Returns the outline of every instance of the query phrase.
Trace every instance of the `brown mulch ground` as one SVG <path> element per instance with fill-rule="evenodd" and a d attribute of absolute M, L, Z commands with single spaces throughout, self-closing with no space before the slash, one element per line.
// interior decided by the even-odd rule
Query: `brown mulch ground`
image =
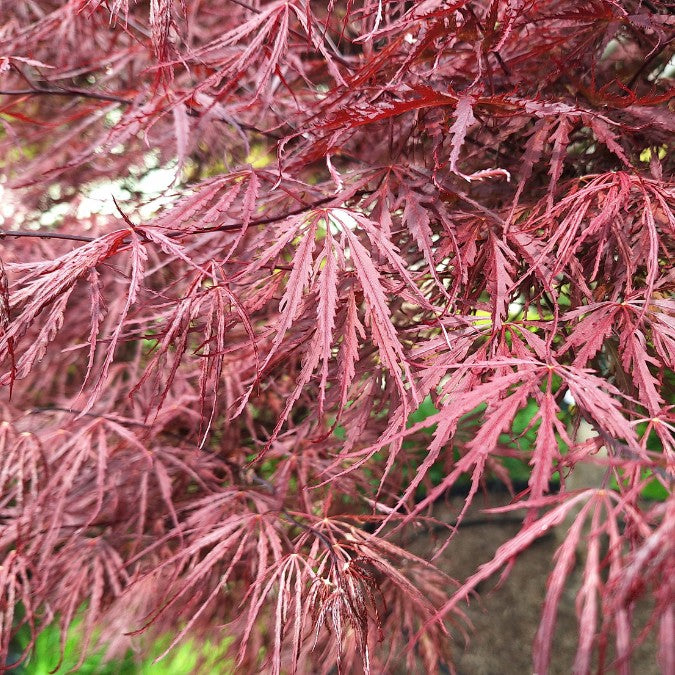
<path fill-rule="evenodd" d="M 540 540 L 521 556 L 507 579 L 499 588 L 495 588 L 497 578 L 480 587 L 480 599 L 474 599 L 466 611 L 474 627 L 468 646 L 464 648 L 464 639 L 458 633 L 453 649 L 458 675 L 521 675 L 532 673 L 531 651 L 546 590 L 546 582 L 555 552 L 561 542 L 562 532 L 555 532 Z M 486 522 L 480 509 L 505 503 L 506 495 L 477 496 L 477 504 L 467 515 L 467 527 L 461 527 L 450 545 L 437 561 L 439 567 L 460 581 L 475 571 L 479 564 L 488 561 L 499 545 L 519 531 L 518 523 L 510 522 Z M 581 580 L 583 558 L 579 558 L 564 592 L 559 610 L 550 671 L 551 675 L 568 675 L 571 671 L 577 645 L 578 631 L 574 603 L 576 591 Z M 636 649 L 632 661 L 631 672 L 640 675 L 656 675 L 661 672 L 656 659 L 655 631 Z M 450 523 L 461 509 L 462 498 L 455 498 L 437 509 L 434 517 Z M 438 543 L 426 535 L 410 543 L 411 550 L 428 558 Z M 635 615 L 635 625 L 643 626 L 649 615 L 647 608 L 639 608 Z M 602 672 L 616 672 L 614 668 L 606 666 Z"/>

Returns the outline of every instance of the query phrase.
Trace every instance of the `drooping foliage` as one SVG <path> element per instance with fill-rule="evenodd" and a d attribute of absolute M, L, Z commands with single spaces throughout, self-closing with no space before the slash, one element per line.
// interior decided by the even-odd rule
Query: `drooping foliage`
<path fill-rule="evenodd" d="M 577 600 L 580 634 L 575 673 L 616 664 L 625 673 L 633 643 L 632 609 L 642 596 L 650 597 L 662 669 L 672 673 L 674 542 L 673 364 L 675 357 L 673 166 L 672 13 L 660 0 L 330 0 L 149 0 L 0 0 L 0 155 L 2 163 L 0 329 L 2 399 L 0 430 L 0 661 L 5 659 L 13 633 L 26 625 L 34 635 L 53 622 L 66 629 L 82 608 L 85 643 L 97 632 L 121 650 L 143 629 L 182 636 L 219 629 L 231 637 L 240 672 L 356 672 L 391 673 L 394 665 L 434 672 L 451 660 L 452 635 L 464 629 L 462 602 L 555 525 L 566 529 L 553 567 L 533 652 L 535 673 L 545 673 L 551 658 L 556 609 L 576 559 L 584 572 Z M 405 547 L 405 532 L 429 522 L 434 502 L 459 486 L 468 494 L 456 526 L 481 486 L 492 477 L 510 484 L 514 459 L 528 467 L 528 482 L 509 508 L 524 514 L 521 532 L 457 584 Z M 513 420 L 528 408 L 535 442 L 519 446 Z M 574 490 L 574 476 L 585 466 L 597 465 L 597 482 Z M 646 485 L 663 495 L 657 502 L 643 499 Z M 433 412 L 424 420 L 416 413 L 422 403 Z"/>

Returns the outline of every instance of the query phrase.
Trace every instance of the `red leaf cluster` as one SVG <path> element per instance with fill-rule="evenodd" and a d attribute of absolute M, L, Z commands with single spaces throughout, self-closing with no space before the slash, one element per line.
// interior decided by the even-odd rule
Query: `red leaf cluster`
<path fill-rule="evenodd" d="M 564 528 L 533 650 L 535 673 L 547 672 L 561 592 L 580 554 L 583 580 L 577 598 L 580 637 L 574 672 L 588 673 L 594 660 L 627 672 L 632 643 L 632 609 L 640 596 L 652 594 L 663 672 L 673 672 L 673 535 L 673 364 L 675 359 L 672 11 L 661 0 L 330 0 L 222 0 L 129 2 L 125 0 L 0 0 L 0 381 L 4 394 L 0 434 L 0 661 L 6 660 L 12 636 L 25 625 L 33 637 L 54 621 L 65 629 L 83 607 L 86 644 L 98 628 L 121 650 L 142 630 L 172 631 L 175 639 L 224 624 L 243 672 L 387 671 L 402 658 L 433 673 L 451 660 L 448 619 L 463 628 L 462 601 L 552 527 Z M 455 526 L 489 478 L 511 483 L 508 467 L 514 456 L 529 466 L 529 481 L 508 509 L 524 509 L 522 530 L 457 586 L 431 564 L 409 552 L 401 536 L 428 522 L 428 510 L 447 492 L 464 486 L 468 494 Z M 597 484 L 578 491 L 573 479 L 586 465 L 597 465 Z M 648 484 L 667 495 L 661 503 L 642 498 Z M 514 431 L 520 414 L 533 408 L 524 433 Z M 415 416 L 422 404 L 436 410 L 424 419 Z"/>

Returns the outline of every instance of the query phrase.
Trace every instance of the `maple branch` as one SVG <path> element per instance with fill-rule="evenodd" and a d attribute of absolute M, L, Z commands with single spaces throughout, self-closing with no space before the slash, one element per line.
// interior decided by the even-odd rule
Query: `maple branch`
<path fill-rule="evenodd" d="M 250 220 L 247 225 L 251 226 L 269 224 L 281 221 L 287 218 L 307 212 L 336 200 L 336 195 L 323 197 L 295 209 L 290 210 L 278 215 L 259 218 Z M 244 226 L 244 221 L 239 221 L 210 228 L 206 228 L 194 231 L 180 231 L 170 232 L 165 235 L 169 237 L 176 238 L 185 235 L 208 233 L 222 231 L 230 231 L 239 229 Z M 360 190 L 354 193 L 353 198 L 359 198 L 372 193 L 374 190 Z"/>
<path fill-rule="evenodd" d="M 254 132 L 276 141 L 280 141 L 283 137 L 273 132 L 261 129 L 253 125 L 243 122 L 239 120 L 233 119 L 233 122 L 242 129 Z M 199 118 L 201 114 L 198 110 L 186 104 L 187 115 L 194 118 Z M 227 123 L 227 120 L 216 118 L 215 121 L 223 123 Z"/>
<path fill-rule="evenodd" d="M 253 6 L 247 3 L 242 0 L 230 0 L 230 2 L 232 2 L 256 14 L 260 14 L 260 10 Z"/>
<path fill-rule="evenodd" d="M 673 40 L 672 38 L 667 40 L 646 59 L 641 64 L 629 81 L 626 86 L 630 89 L 632 88 L 643 73 L 660 55 Z"/>
<path fill-rule="evenodd" d="M 257 225 L 268 224 L 281 221 L 287 218 L 307 212 L 335 200 L 335 195 L 319 199 L 311 203 L 286 212 L 284 214 L 251 220 L 248 225 Z M 222 231 L 226 231 L 232 229 L 237 229 L 243 226 L 243 222 L 229 224 L 218 226 L 212 228 L 202 229 L 194 233 L 200 233 Z M 167 236 L 178 236 L 184 233 L 168 234 Z"/>
<path fill-rule="evenodd" d="M 149 425 L 138 421 L 122 418 L 118 418 L 108 415 L 89 412 L 85 412 L 81 410 L 68 408 L 59 406 L 49 406 L 45 407 L 37 406 L 26 410 L 26 414 L 44 413 L 51 412 L 62 412 L 74 415 L 80 415 L 98 419 L 103 419 L 117 423 L 125 424 L 131 426 L 135 426 L 149 429 L 153 427 Z"/>
<path fill-rule="evenodd" d="M 0 229 L 0 240 L 6 237 L 25 238 L 61 239 L 89 243 L 96 241 L 96 237 L 55 232 L 49 232 Z M 329 196 L 317 200 L 302 207 L 297 208 L 279 215 L 251 220 L 249 225 L 258 225 L 274 223 L 296 215 L 299 215 L 334 200 L 336 196 Z M 194 231 L 177 231 L 169 232 L 165 235 L 171 238 L 205 233 L 235 231 L 244 226 L 242 221 Z M 128 243 L 128 240 L 123 240 L 123 244 Z"/>
<path fill-rule="evenodd" d="M 28 231 L 20 230 L 8 230 L 0 229 L 0 240 L 7 237 L 21 238 L 19 237 L 30 238 L 58 239 L 80 241 L 87 243 L 90 243 L 97 240 L 95 237 L 87 237 L 87 236 L 53 232 Z"/>
<path fill-rule="evenodd" d="M 507 77 L 511 77 L 511 72 L 501 56 L 497 51 L 490 52 L 493 54 L 498 62 L 504 73 Z"/>
<path fill-rule="evenodd" d="M 0 90 L 0 95 L 11 96 L 41 95 L 64 96 L 70 96 L 87 98 L 130 105 L 133 101 L 116 95 L 99 93 L 79 88 L 63 88 L 55 89 L 40 87 L 32 87 L 32 88 L 16 90 Z"/>
<path fill-rule="evenodd" d="M 100 93 L 84 89 L 72 87 L 68 87 L 55 89 L 36 86 L 31 86 L 30 88 L 13 90 L 0 90 L 0 95 L 11 96 L 31 96 L 35 95 L 56 96 L 66 96 L 87 98 L 97 100 L 119 103 L 125 105 L 132 105 L 134 100 L 117 95 Z M 235 120 L 237 126 L 243 129 L 257 133 L 277 141 L 281 139 L 280 136 L 271 132 L 257 128 L 256 126 Z M 186 105 L 188 114 L 193 117 L 198 117 L 200 112 Z M 218 119 L 218 123 L 227 121 Z"/>

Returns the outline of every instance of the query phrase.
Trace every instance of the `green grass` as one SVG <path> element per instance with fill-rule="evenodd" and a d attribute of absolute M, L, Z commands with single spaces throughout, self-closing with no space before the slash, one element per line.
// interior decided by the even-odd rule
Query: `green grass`
<path fill-rule="evenodd" d="M 153 663 L 169 645 L 174 636 L 165 635 L 154 641 L 142 659 L 135 659 L 131 649 L 120 659 L 104 662 L 105 648 L 91 650 L 81 666 L 74 671 L 81 653 L 83 638 L 80 620 L 76 620 L 70 627 L 66 641 L 63 661 L 57 670 L 60 651 L 60 632 L 56 626 L 49 626 L 38 637 L 32 654 L 21 666 L 10 672 L 34 675 L 64 675 L 68 672 L 76 672 L 82 675 L 185 675 L 202 674 L 227 675 L 235 672 L 234 661 L 227 654 L 232 638 L 226 637 L 219 643 L 208 640 L 185 639 L 167 654 L 161 661 Z M 28 634 L 22 633 L 17 640 L 22 648 L 28 644 Z"/>

